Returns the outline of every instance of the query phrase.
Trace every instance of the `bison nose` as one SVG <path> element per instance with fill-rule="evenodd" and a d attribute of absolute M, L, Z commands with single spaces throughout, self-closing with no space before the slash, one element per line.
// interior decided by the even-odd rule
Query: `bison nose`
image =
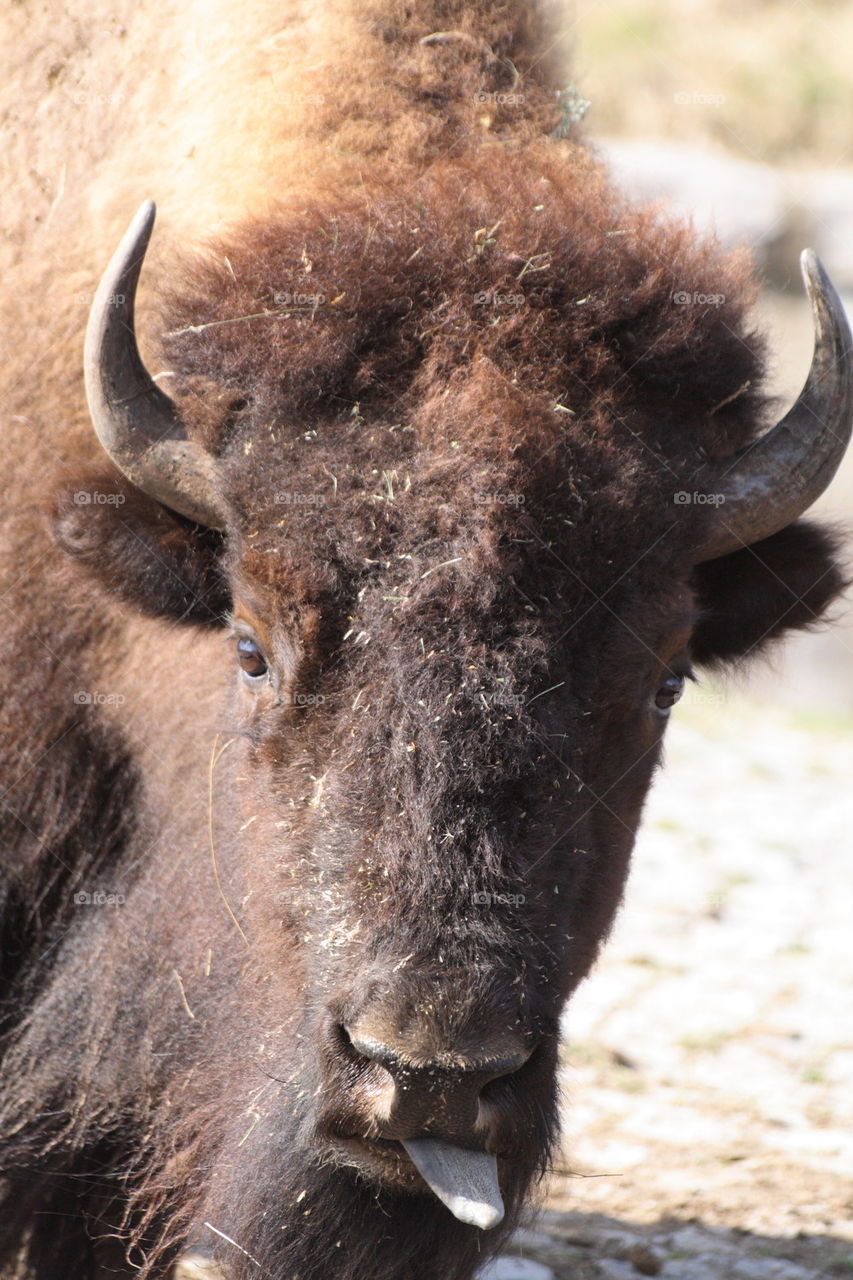
<path fill-rule="evenodd" d="M 475 1053 L 470 1047 L 464 1051 L 409 1043 L 389 1043 L 354 1026 L 350 1031 L 341 1026 L 344 1042 L 353 1061 L 379 1069 L 387 1086 L 375 1095 L 373 1122 L 375 1135 L 402 1141 L 429 1133 L 468 1145 L 487 1139 L 491 1128 L 489 1105 L 482 1092 L 490 1082 L 517 1072 L 532 1054 L 528 1048 L 502 1041 L 489 1045 L 481 1041 Z"/>

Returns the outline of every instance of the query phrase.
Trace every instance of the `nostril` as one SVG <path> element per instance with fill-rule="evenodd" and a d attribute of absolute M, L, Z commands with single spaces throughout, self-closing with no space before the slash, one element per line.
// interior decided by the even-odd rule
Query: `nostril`
<path fill-rule="evenodd" d="M 334 1128 L 344 1137 L 379 1137 L 377 1126 L 387 1123 L 394 1108 L 397 1090 L 394 1078 L 378 1061 L 364 1053 L 356 1046 L 347 1028 L 341 1024 L 333 1024 L 328 1031 L 337 1078 L 344 1091 L 338 1101 L 344 1108 L 334 1121 Z"/>
<path fill-rule="evenodd" d="M 487 1083 L 513 1076 L 520 1072 L 527 1064 L 532 1056 L 532 1051 L 514 1054 L 504 1058 L 499 1058 L 482 1064 L 481 1073 L 489 1077 Z"/>
<path fill-rule="evenodd" d="M 495 1119 L 499 1112 L 515 1107 L 520 1091 L 524 1092 L 525 1084 L 537 1075 L 542 1054 L 542 1042 L 540 1041 L 528 1052 L 521 1054 L 513 1061 L 503 1064 L 504 1069 L 494 1071 L 485 1079 L 479 1092 L 478 1107 L 478 1126 L 483 1126 Z"/>
<path fill-rule="evenodd" d="M 339 1024 L 336 1029 L 339 1045 L 350 1061 L 382 1066 L 390 1073 L 402 1076 L 436 1075 L 468 1079 L 473 1084 L 478 1081 L 480 1089 L 493 1081 L 516 1074 L 528 1064 L 535 1050 L 512 1051 L 481 1056 L 450 1051 L 428 1052 L 393 1047 L 359 1030 Z"/>
<path fill-rule="evenodd" d="M 370 1052 L 370 1046 L 358 1039 L 354 1039 L 345 1025 L 339 1024 L 332 1029 L 332 1041 L 336 1056 L 350 1067 L 362 1073 L 369 1068 L 376 1068 L 382 1065 L 382 1059 L 377 1055 Z"/>
<path fill-rule="evenodd" d="M 338 1024 L 334 1030 L 338 1049 L 352 1065 L 393 1067 L 399 1064 L 399 1056 L 394 1050 L 380 1042 L 364 1036 L 352 1033 L 344 1024 Z"/>
<path fill-rule="evenodd" d="M 355 1048 L 348 1030 L 344 1024 L 335 1024 L 332 1031 L 332 1034 L 338 1048 L 344 1052 L 350 1057 L 362 1057 Z"/>
<path fill-rule="evenodd" d="M 381 1041 L 365 1034 L 342 1027 L 350 1052 L 365 1061 L 378 1064 L 390 1070 L 414 1066 L 399 1051 Z"/>

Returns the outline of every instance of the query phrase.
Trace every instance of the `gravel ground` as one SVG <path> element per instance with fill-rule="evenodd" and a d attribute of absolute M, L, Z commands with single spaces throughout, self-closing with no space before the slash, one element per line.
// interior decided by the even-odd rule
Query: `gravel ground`
<path fill-rule="evenodd" d="M 702 684 L 689 691 L 670 728 L 666 767 L 652 792 L 623 911 L 597 969 L 568 1008 L 562 1082 L 565 1101 L 563 1150 L 538 1213 L 484 1280 L 627 1280 L 645 1274 L 673 1280 L 799 1280 L 853 1274 L 853 741 L 853 716 L 822 711 L 799 712 Z M 211 1274 L 187 1268 L 183 1280 Z"/>

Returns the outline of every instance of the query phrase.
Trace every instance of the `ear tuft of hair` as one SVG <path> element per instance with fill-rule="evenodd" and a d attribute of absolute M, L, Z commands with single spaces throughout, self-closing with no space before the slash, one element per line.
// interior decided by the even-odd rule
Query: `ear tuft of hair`
<path fill-rule="evenodd" d="M 801 519 L 771 537 L 723 557 L 697 566 L 693 579 L 701 612 L 691 643 L 693 656 L 698 664 L 712 667 L 747 659 L 765 651 L 768 645 L 795 630 L 806 630 L 816 627 L 853 578 L 845 571 L 840 553 L 842 535 L 823 525 Z"/>
<path fill-rule="evenodd" d="M 92 471 L 65 482 L 52 494 L 49 511 L 54 539 L 89 581 L 95 582 L 107 594 L 149 616 L 209 627 L 222 625 L 231 605 L 229 587 L 221 566 L 222 536 L 180 517 L 139 491 L 114 472 Z"/>

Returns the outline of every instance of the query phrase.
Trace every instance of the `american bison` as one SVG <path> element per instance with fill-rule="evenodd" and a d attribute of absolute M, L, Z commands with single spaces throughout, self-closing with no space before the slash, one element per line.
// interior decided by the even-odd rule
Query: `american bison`
<path fill-rule="evenodd" d="M 3 400 L 6 445 L 2 846 L 0 882 L 0 1269 L 45 1280 L 167 1275 L 188 1240 L 211 1245 L 232 1280 L 467 1280 L 512 1227 L 554 1144 L 559 1016 L 611 927 L 668 716 L 694 670 L 736 662 L 820 618 L 845 584 L 832 533 L 801 518 L 830 481 L 849 439 L 853 402 L 849 329 L 836 293 L 813 254 L 802 260 L 816 327 L 814 362 L 800 398 L 778 423 L 764 388 L 764 351 L 747 318 L 754 287 L 748 262 L 616 194 L 569 120 L 545 24 L 522 0 L 335 3 L 284 25 L 276 4 L 211 5 L 208 27 L 173 9 L 120 8 L 174 63 L 121 61 L 121 33 L 78 25 L 85 63 L 115 64 L 118 102 L 69 102 L 63 143 L 75 176 L 36 217 L 11 219 L 5 250 L 21 267 L 7 290 Z M 165 234 L 143 270 L 155 209 L 144 203 L 116 248 L 86 315 L 79 297 L 110 257 L 140 181 L 163 200 Z M 141 273 L 145 300 L 146 361 L 138 352 L 133 305 Z M 47 107 L 31 117 L 33 165 L 45 144 Z M 8 161 L 26 194 L 30 160 Z"/>

